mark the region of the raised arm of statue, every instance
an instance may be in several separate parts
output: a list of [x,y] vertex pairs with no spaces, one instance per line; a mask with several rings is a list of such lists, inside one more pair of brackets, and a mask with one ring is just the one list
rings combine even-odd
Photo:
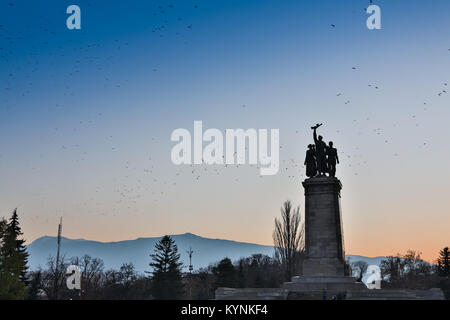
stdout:
[[313,136],[315,144],[317,145],[318,140],[317,137],[316,129],[320,127],[321,125],[322,127],[322,123],[318,124],[317,124],[314,126],[310,128],[313,129]]

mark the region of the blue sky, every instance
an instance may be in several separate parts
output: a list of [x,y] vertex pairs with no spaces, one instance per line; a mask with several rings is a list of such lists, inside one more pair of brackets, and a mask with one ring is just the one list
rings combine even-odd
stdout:
[[[430,255],[448,243],[443,226],[449,223],[447,191],[449,187],[448,144],[449,95],[442,92],[450,80],[450,3],[446,1],[373,1],[382,9],[382,30],[370,31],[366,27],[368,1],[46,1],[36,2],[9,0],[0,2],[0,213],[5,215],[18,206],[27,240],[55,232],[60,215],[64,217],[66,236],[108,241],[174,233],[193,232],[201,235],[270,244],[274,218],[285,199],[303,206],[302,180],[305,146],[311,142],[311,125],[322,121],[321,135],[334,141],[342,160],[337,173],[343,184],[343,208],[347,250],[356,254],[389,254],[415,247]],[[194,120],[202,120],[205,128],[280,128],[281,150],[281,173],[272,177],[259,177],[256,167],[175,167],[170,160],[170,133],[177,128],[192,128]],[[82,29],[70,31],[65,27],[66,9],[69,4],[79,4],[82,14]]]

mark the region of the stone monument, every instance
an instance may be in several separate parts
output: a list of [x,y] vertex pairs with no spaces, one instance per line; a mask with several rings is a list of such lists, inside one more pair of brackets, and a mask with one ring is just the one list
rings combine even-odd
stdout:
[[[364,290],[366,286],[350,276],[350,269],[345,260],[345,251],[340,199],[342,186],[341,182],[335,177],[336,163],[339,163],[337,152],[331,141],[327,147],[321,136],[317,137],[316,130],[322,124],[317,124],[313,129],[314,146],[309,145],[305,162],[309,178],[303,182],[305,201],[305,245],[306,255],[303,265],[303,276],[292,277],[292,282],[285,283],[283,287],[295,292],[311,292],[324,291],[335,294],[344,293],[349,290]],[[310,168],[318,168],[317,171]]]
[[306,255],[303,265],[303,275],[292,277],[291,282],[284,283],[281,288],[247,288],[243,289],[227,288],[217,288],[216,293],[216,299],[223,300],[264,300],[287,299],[328,299],[332,297],[346,299],[381,300],[404,299],[411,300],[424,299],[429,300],[444,299],[441,289],[419,290],[369,290],[366,285],[352,277],[350,268],[345,259],[345,252],[343,226],[340,201],[342,185],[339,179],[335,177],[337,164],[339,164],[337,149],[333,147],[333,142],[325,143],[322,136],[317,136],[316,131],[322,124],[311,127],[313,131],[314,144],[310,144],[306,153],[305,163],[307,179],[303,183],[305,199],[305,250]]

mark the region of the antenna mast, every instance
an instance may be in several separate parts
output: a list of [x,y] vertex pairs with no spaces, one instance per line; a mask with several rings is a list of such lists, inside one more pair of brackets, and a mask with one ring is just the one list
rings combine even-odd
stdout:
[[188,252],[187,250],[187,252],[189,256],[189,271],[191,274],[193,270],[192,261],[192,257],[193,251],[191,247],[190,248]]
[[61,216],[60,221],[58,228],[57,246],[57,252],[56,263],[58,267],[60,252],[61,235],[62,231],[62,218]]
[[58,228],[57,245],[56,267],[55,265],[55,279],[54,288],[55,298],[57,301],[58,297],[58,293],[59,275],[59,269],[60,249],[61,240],[62,226],[62,218],[61,216],[60,221]]
[[192,257],[193,251],[191,247],[190,248],[188,252],[187,250],[187,252],[189,256],[189,296],[191,300],[192,298],[192,273],[193,269],[192,262]]

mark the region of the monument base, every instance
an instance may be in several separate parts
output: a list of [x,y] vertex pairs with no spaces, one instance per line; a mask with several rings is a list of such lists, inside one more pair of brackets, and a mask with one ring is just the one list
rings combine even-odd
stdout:
[[362,283],[357,282],[355,278],[346,276],[294,276],[291,282],[284,283],[282,287],[290,292],[290,297],[296,297],[296,299],[309,299],[307,298],[317,299],[324,294],[328,297],[336,296],[337,297],[345,297],[348,292],[362,292],[370,290]]
[[317,277],[342,277],[346,275],[346,271],[345,262],[335,258],[307,258],[303,263],[302,267],[303,269],[303,273],[304,277],[307,276],[314,278]]
[[437,288],[426,290],[385,289],[376,290],[366,288],[364,284],[351,282],[345,276],[345,279],[330,279],[326,282],[318,283],[316,279],[306,279],[285,283],[283,288],[248,288],[244,289],[230,288],[218,288],[215,293],[215,300],[321,300],[325,297],[323,295],[324,284],[326,293],[325,299],[330,300],[334,295],[336,299],[351,300],[445,300],[445,297],[441,289]]

